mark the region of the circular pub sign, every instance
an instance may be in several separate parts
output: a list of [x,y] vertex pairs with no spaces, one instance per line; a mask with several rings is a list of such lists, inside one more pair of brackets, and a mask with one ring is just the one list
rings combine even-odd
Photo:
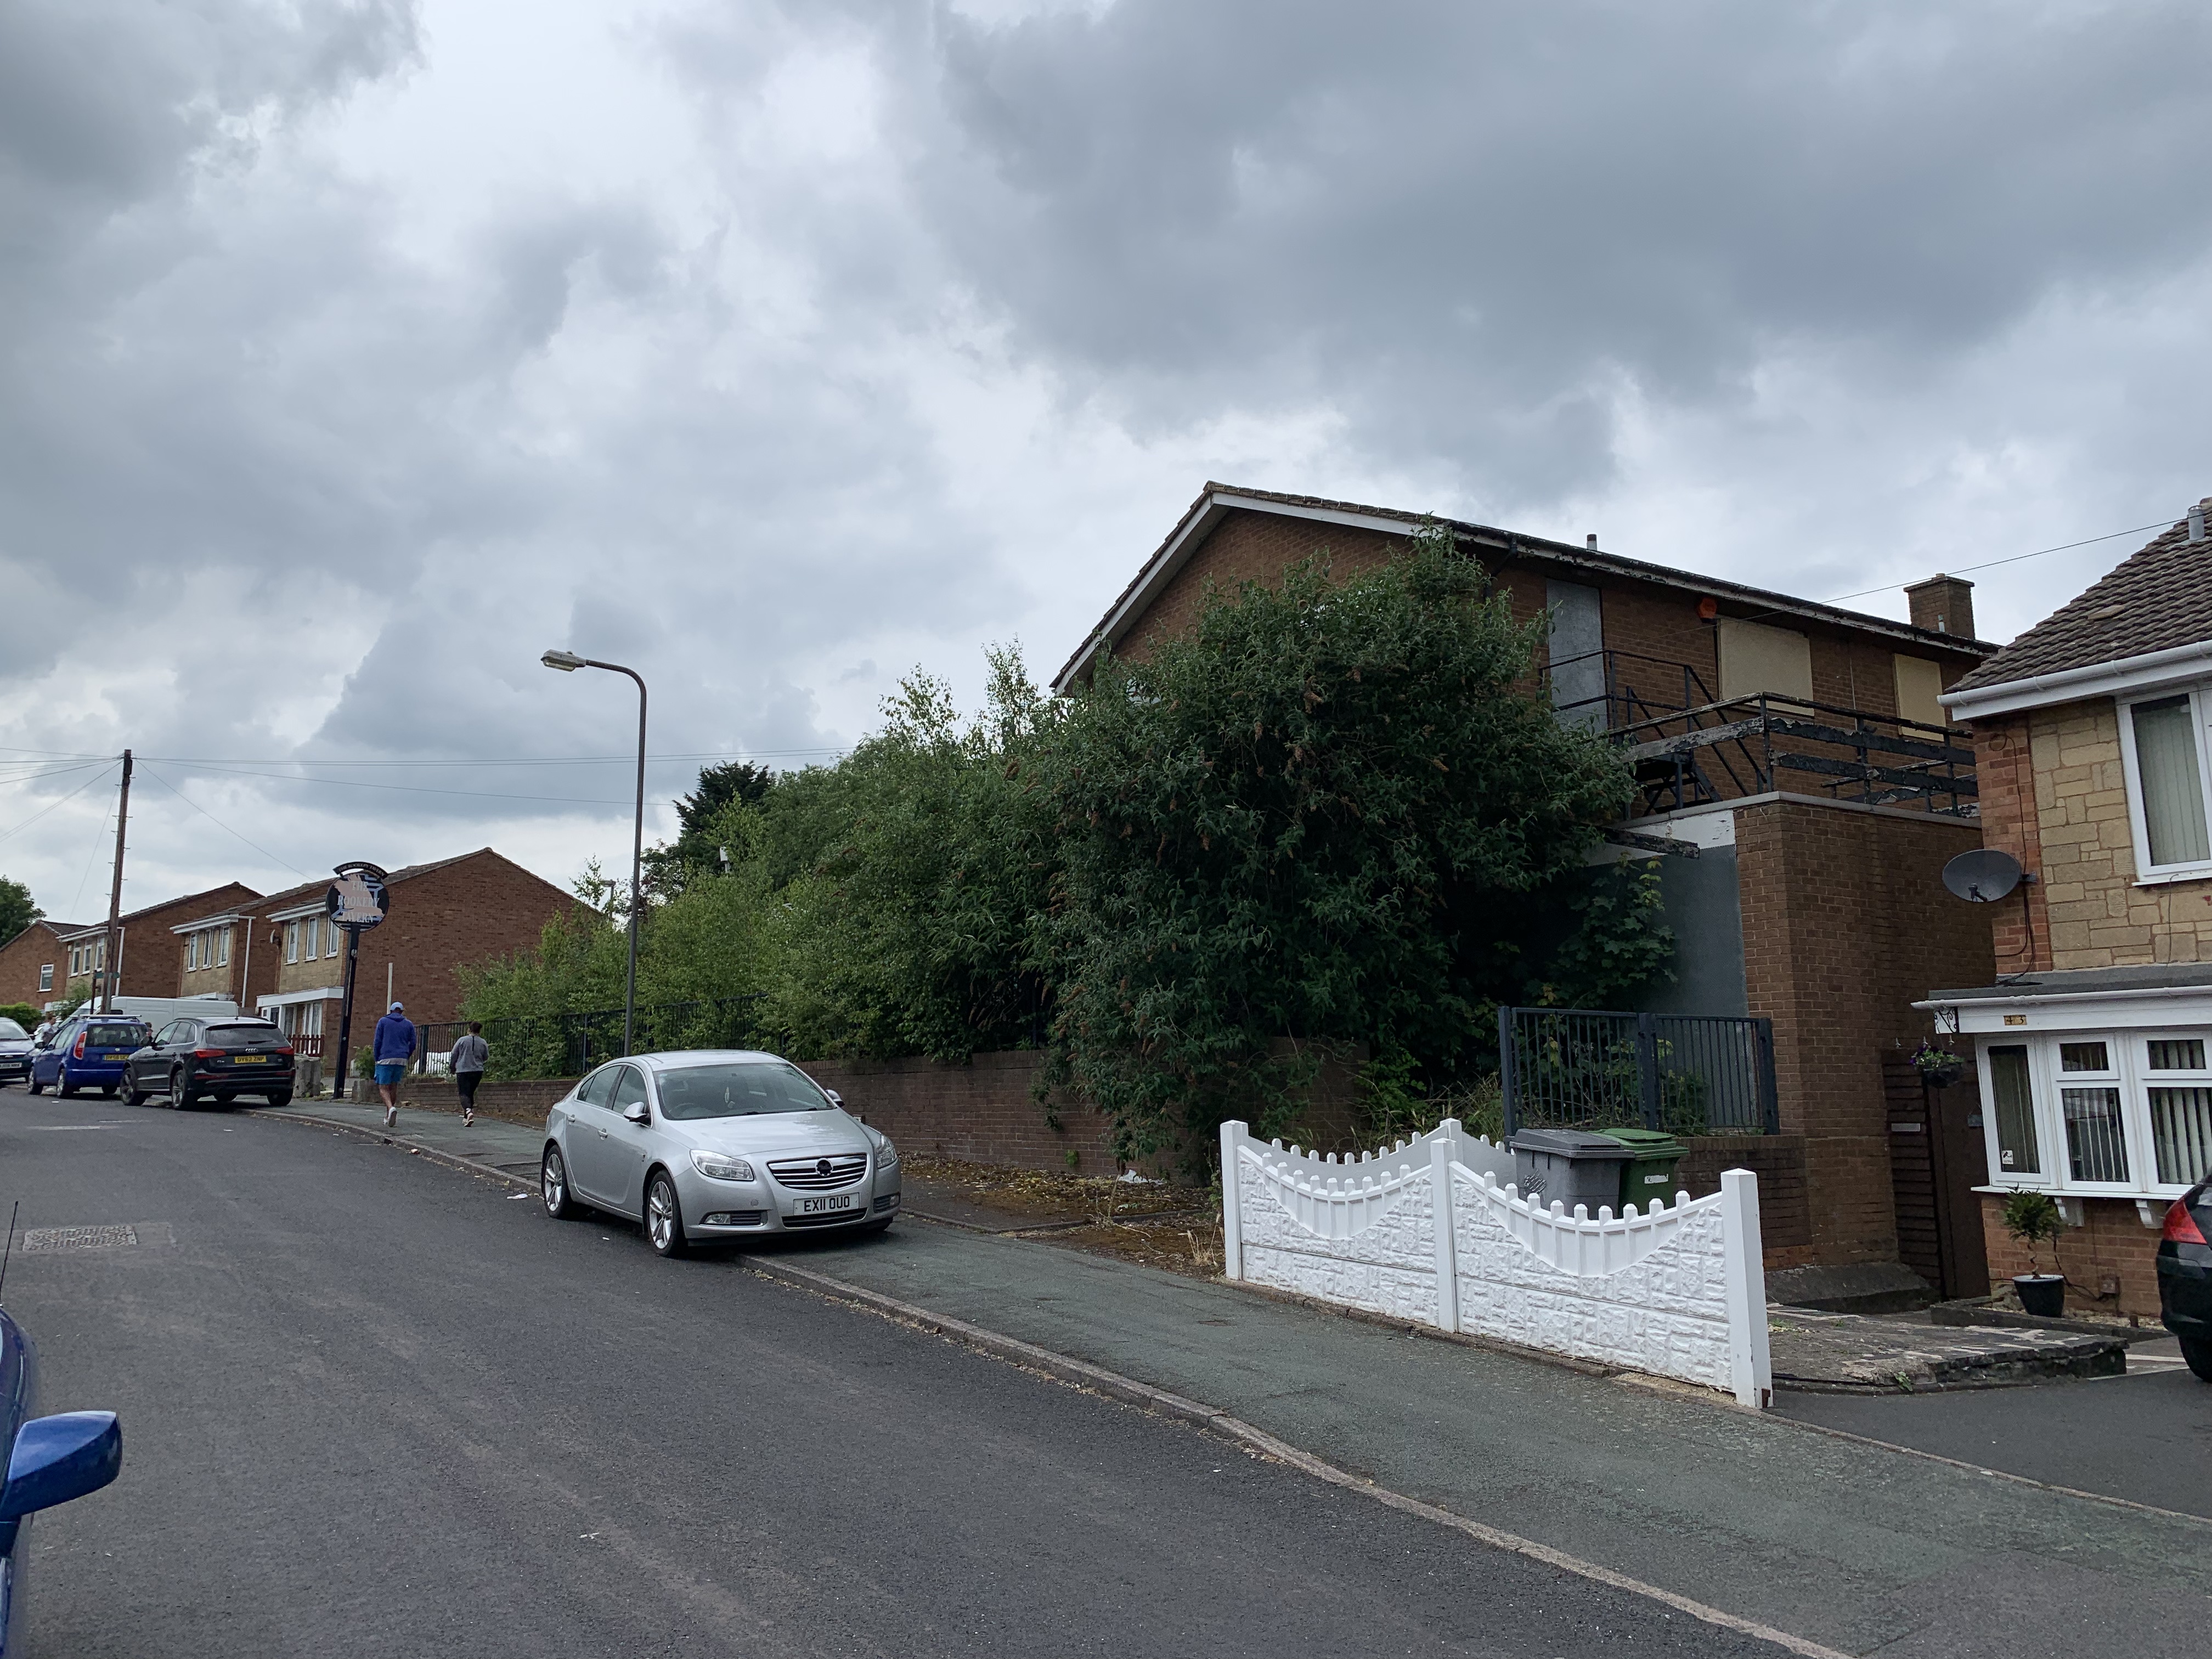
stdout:
[[356,861],[334,867],[337,878],[327,890],[325,907],[328,916],[336,926],[362,930],[379,925],[385,918],[388,907],[386,872],[375,865]]

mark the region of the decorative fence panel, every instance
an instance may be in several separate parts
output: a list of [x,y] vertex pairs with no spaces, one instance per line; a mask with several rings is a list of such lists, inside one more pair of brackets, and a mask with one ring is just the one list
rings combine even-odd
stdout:
[[1742,1169],[1723,1171],[1720,1194],[1614,1212],[1532,1204],[1510,1183],[1511,1154],[1449,1120],[1427,1136],[1344,1161],[1253,1140],[1242,1122],[1222,1125],[1226,1276],[1352,1307],[1724,1389],[1754,1408],[1768,1403],[1771,1385],[1755,1176]]

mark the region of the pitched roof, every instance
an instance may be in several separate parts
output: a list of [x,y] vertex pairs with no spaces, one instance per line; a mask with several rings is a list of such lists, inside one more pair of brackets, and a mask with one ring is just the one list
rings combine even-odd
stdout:
[[[136,921],[234,890],[246,893],[251,901],[253,890],[235,882],[223,884],[216,887],[158,902],[124,914],[118,918],[118,925],[126,926]],[[66,937],[103,932],[107,925],[103,918],[97,921],[77,925],[53,924]]]
[[[2187,515],[1955,684],[1953,692],[1968,692],[2212,641],[2212,543],[2190,543]],[[2200,516],[2212,513],[2212,496],[2196,508]]]
[[[1434,515],[1209,482],[1158,549],[1144,564],[1054,680],[1054,690],[1065,690],[1084,669],[1101,640],[1115,644],[1230,510],[1274,511],[1311,520],[1405,533]],[[1997,650],[1994,644],[1915,628],[1907,623],[1573,544],[1465,521],[1437,520],[1452,528],[1460,541],[1505,556],[1566,566],[1590,574],[1629,579],[1753,606],[1763,614],[1788,614],[1954,653],[1983,656]]]
[[[333,878],[326,877],[267,896],[259,902],[262,914],[271,915],[284,908],[314,902],[319,903],[330,887]],[[406,866],[387,872],[384,879],[387,887],[401,882],[489,853],[496,856],[495,850],[488,847],[443,859]]]

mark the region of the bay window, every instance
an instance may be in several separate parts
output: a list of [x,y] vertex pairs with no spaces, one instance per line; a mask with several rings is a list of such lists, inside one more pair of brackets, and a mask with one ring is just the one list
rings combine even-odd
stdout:
[[2125,1030],[2101,1033],[2056,1033],[2018,1040],[1984,1040],[1980,1068],[1990,1185],[2117,1195],[2172,1194],[2212,1176],[2212,1031]]

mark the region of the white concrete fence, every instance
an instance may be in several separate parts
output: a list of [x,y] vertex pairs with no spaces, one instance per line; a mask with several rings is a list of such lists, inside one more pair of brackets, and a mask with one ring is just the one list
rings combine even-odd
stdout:
[[1221,1125],[1225,1274],[1230,1278],[1463,1333],[1715,1387],[1757,1408],[1768,1404],[1772,1389],[1755,1176],[1747,1170],[1725,1170],[1719,1194],[1624,1210],[1543,1207],[1518,1195],[1511,1152],[1448,1119],[1429,1135],[1343,1160],[1253,1139],[1242,1121]]

